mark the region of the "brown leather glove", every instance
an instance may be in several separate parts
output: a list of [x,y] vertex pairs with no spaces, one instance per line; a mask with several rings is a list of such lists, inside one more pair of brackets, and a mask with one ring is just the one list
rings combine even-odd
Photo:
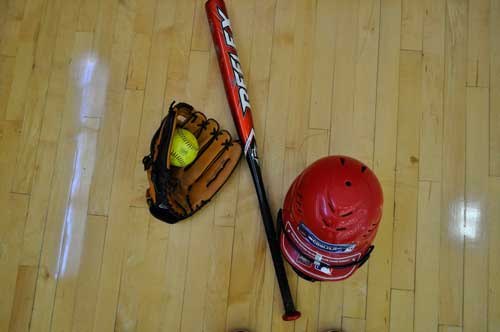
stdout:
[[[169,223],[175,223],[191,216],[207,203],[225,183],[235,168],[241,156],[242,148],[239,141],[234,141],[228,131],[220,129],[217,121],[213,119],[207,119],[203,113],[195,111],[192,106],[184,103],[179,103],[174,106],[170,106],[169,112],[154,135],[150,147],[150,155],[144,157],[143,162],[149,181],[149,187],[146,192],[146,196],[150,211],[156,218]],[[175,167],[170,164],[170,154],[173,135],[177,127],[188,130],[198,139],[199,151],[195,160],[185,167]]]

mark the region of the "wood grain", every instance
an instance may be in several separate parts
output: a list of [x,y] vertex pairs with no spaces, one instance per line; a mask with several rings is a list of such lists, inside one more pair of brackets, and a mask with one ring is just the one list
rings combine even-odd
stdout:
[[487,218],[488,186],[488,124],[489,97],[487,88],[467,87],[467,112],[466,171],[466,189],[465,193],[466,203],[464,232],[465,238],[464,269],[464,314],[463,331],[482,331],[487,330],[488,294],[488,225]]
[[302,318],[294,323],[281,320],[283,311],[251,177],[244,161],[211,203],[189,220],[172,226],[150,216],[144,194],[148,184],[141,160],[148,153],[151,138],[172,100],[188,102],[211,117],[236,136],[205,14],[204,0],[9,0],[0,2],[0,211],[0,331],[21,332],[193,331],[218,332],[244,328],[254,332],[311,332],[332,330],[372,332],[492,332],[500,325],[500,265],[498,261],[500,170],[500,0],[226,0],[251,102],[260,161],[273,215],[281,206],[291,183],[306,166],[329,154],[345,154],[361,160],[375,171],[384,191],[383,214],[371,259],[348,280],[336,283],[310,283],[298,277],[286,263],[291,289]]
[[392,288],[414,290],[415,254],[416,247],[415,238],[417,219],[419,155],[420,149],[419,135],[420,131],[422,94],[421,95],[422,79],[422,56],[420,52],[410,51],[402,51],[400,55],[400,68],[399,101],[396,168],[395,207],[393,254],[392,271]]
[[399,290],[393,289],[391,292],[391,312],[390,327],[390,331],[399,332],[410,331],[413,329],[414,319],[414,292],[410,290]]
[[462,326],[463,286],[463,250],[464,240],[463,233],[465,201],[465,161],[466,99],[466,42],[467,2],[459,0],[447,1],[446,16],[445,45],[445,52],[448,56],[445,67],[443,146],[441,217],[440,280],[440,300],[439,323],[445,325]]

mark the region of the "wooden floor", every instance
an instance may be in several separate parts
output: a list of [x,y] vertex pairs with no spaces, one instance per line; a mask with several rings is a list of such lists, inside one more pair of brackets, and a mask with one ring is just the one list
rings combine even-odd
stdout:
[[227,3],[252,103],[264,175],[273,210],[279,209],[291,180],[308,164],[327,154],[349,154],[371,166],[382,182],[385,198],[384,213],[372,259],[347,282],[309,284],[290,273],[292,289],[303,317],[294,323],[280,321],[282,309],[249,172],[243,162],[215,200],[189,221],[171,227],[150,217],[143,197],[147,182],[140,162],[170,100],[190,102],[234,131],[207,26],[202,0],[0,0],[0,331],[64,332],[109,331],[223,332],[243,326],[254,332],[322,331],[340,327],[347,332],[500,332],[500,0],[232,0]]

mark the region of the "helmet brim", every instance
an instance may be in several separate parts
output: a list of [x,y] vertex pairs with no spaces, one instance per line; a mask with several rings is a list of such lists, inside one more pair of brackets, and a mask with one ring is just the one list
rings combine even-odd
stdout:
[[333,265],[327,265],[323,263],[320,263],[301,253],[291,240],[287,236],[284,231],[280,233],[280,245],[284,258],[297,270],[301,273],[317,281],[341,281],[351,276],[356,270],[357,266],[355,265],[343,268],[337,268]]

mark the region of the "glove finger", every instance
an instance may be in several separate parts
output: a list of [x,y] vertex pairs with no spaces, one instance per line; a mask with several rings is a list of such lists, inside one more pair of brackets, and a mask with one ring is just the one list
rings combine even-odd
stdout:
[[205,203],[209,201],[218,191],[222,187],[236,167],[240,158],[242,150],[241,145],[237,142],[231,142],[232,145],[226,148],[223,153],[219,154],[216,158],[199,178],[191,187],[188,193],[190,202],[195,209],[199,208]]
[[206,121],[206,117],[203,113],[199,112],[192,112],[189,118],[179,124],[181,127],[190,131],[194,134],[199,128],[200,124]]
[[210,190],[210,188],[217,188],[223,185],[223,184],[233,169],[234,169],[240,158],[242,150],[241,146],[238,142],[230,141],[224,149],[223,153],[218,156],[205,171],[198,180],[200,183]]
[[213,119],[207,119],[203,113],[199,112],[194,112],[189,120],[183,123],[181,126],[191,132],[197,138],[199,146],[203,146],[211,137],[211,133],[219,130],[219,124]]
[[192,106],[188,104],[182,102],[178,102],[173,108],[177,115],[177,121],[180,126],[187,120],[191,118],[192,114],[196,112]]
[[202,129],[197,138],[200,149],[200,151],[206,148],[207,144],[209,144],[211,139],[215,135],[219,132],[219,125],[216,120],[212,119],[208,119],[204,124]]

